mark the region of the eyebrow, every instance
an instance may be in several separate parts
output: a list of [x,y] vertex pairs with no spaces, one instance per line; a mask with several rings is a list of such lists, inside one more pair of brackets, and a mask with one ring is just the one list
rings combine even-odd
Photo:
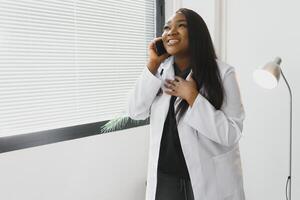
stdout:
[[[186,22],[186,20],[185,19],[182,19],[177,21],[178,22],[182,22],[182,21]],[[171,21],[169,21],[165,24],[170,24]]]

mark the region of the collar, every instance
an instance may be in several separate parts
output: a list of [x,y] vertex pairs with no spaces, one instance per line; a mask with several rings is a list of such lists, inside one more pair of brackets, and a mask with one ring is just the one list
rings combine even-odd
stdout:
[[[171,56],[169,57],[163,61],[162,65],[161,66],[161,71],[160,71],[161,75],[165,78],[163,79],[174,79],[175,74],[174,65],[174,56]],[[185,69],[188,70],[188,71],[187,76],[185,79],[188,79],[191,75],[192,70],[191,69],[189,70],[187,69],[189,68]],[[161,72],[162,70],[163,72],[162,74]]]
[[173,64],[174,68],[174,71],[176,76],[180,76],[181,78],[185,79],[191,70],[191,68],[189,65],[187,68],[182,71],[179,69],[175,62]]

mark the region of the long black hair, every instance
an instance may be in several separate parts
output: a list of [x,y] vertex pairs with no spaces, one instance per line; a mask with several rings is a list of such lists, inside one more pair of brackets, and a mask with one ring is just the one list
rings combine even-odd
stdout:
[[[201,95],[205,97],[217,110],[221,108],[223,102],[224,96],[224,90],[221,77],[218,66],[216,60],[217,57],[214,48],[213,43],[206,24],[200,15],[192,10],[185,8],[181,8],[176,11],[176,13],[182,13],[185,17],[187,21],[188,34],[189,44],[188,50],[190,54],[190,58],[189,67],[191,67],[192,73],[192,77],[197,84],[197,88]],[[182,99],[178,106],[176,110],[176,116],[178,113],[178,118],[179,120],[186,111],[188,109],[189,105],[186,100]]]

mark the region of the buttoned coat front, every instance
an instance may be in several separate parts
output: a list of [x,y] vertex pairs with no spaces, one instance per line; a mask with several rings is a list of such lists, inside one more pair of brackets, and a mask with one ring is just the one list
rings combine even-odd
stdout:
[[[210,102],[199,93],[194,102],[179,121],[177,127],[182,149],[190,176],[193,191],[195,200],[245,200],[244,196],[243,181],[239,146],[238,142],[242,135],[242,131],[244,116],[244,110],[234,68],[218,60],[217,61],[225,93],[224,101],[220,110],[216,110],[210,103]],[[150,138],[146,196],[146,200],[155,200],[157,181],[157,169],[161,138],[164,124],[168,110],[171,96],[163,92],[159,94],[160,87],[164,92],[164,79],[174,79],[174,56],[170,56],[161,63],[155,76],[145,67],[132,90],[129,94],[128,103],[128,115],[133,119],[138,120],[145,119],[150,116]],[[173,107],[176,109],[181,99],[178,96]],[[189,79],[191,72],[186,79]]]

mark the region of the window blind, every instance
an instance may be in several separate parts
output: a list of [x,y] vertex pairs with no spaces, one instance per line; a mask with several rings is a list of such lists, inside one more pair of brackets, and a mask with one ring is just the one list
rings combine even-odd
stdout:
[[147,59],[147,45],[155,36],[155,0],[103,0],[99,1],[93,0],[13,0],[0,0],[0,133],[0,137],[29,133],[108,120],[116,116],[122,112],[125,106],[127,93],[131,88],[144,67]]

